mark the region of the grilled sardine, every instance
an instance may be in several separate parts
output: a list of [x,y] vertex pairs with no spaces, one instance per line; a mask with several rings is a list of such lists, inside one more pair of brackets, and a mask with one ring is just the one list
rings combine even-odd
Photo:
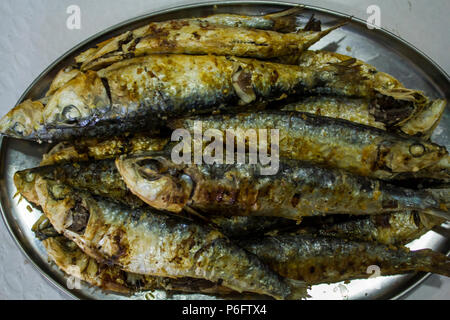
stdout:
[[347,170],[359,175],[385,179],[390,179],[403,172],[415,172],[432,165],[448,154],[444,147],[412,137],[402,136],[375,128],[354,123],[340,119],[319,116],[308,113],[281,111],[263,111],[255,113],[245,113],[232,116],[226,115],[200,116],[169,121],[172,129],[183,128],[188,130],[193,137],[196,123],[201,123],[202,133],[209,129],[215,129],[222,133],[225,142],[226,130],[234,129],[236,138],[245,141],[248,129],[254,129],[258,134],[258,129],[279,129],[279,153],[280,157],[309,161]]
[[186,205],[205,212],[229,215],[250,215],[273,216],[295,219],[305,216],[329,214],[377,214],[407,209],[427,210],[431,213],[448,216],[445,205],[425,191],[395,187],[381,181],[353,175],[342,170],[325,168],[299,161],[286,159],[279,162],[279,171],[273,175],[266,175],[262,173],[263,166],[259,164],[216,164],[212,165],[202,164],[175,164],[166,153],[151,153],[147,154],[121,156],[116,161],[116,165],[127,187],[135,194],[154,208],[176,212],[180,212]]
[[18,138],[47,141],[69,140],[78,137],[95,137],[116,135],[122,133],[159,129],[167,118],[175,116],[223,111],[232,112],[260,107],[271,101],[302,96],[312,93],[360,97],[374,99],[377,105],[387,105],[391,108],[400,108],[405,110],[401,121],[408,119],[427,99],[417,93],[406,99],[398,97],[396,92],[374,90],[371,83],[360,79],[353,79],[334,66],[328,65],[321,68],[311,68],[233,57],[181,55],[153,55],[121,61],[97,72],[91,71],[79,74],[55,92],[46,103],[28,100],[14,108],[0,120],[0,132]]

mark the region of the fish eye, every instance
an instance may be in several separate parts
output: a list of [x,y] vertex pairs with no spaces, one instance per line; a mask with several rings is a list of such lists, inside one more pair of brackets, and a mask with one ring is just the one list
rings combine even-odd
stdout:
[[164,169],[162,165],[158,160],[152,159],[145,159],[135,162],[138,167],[138,171],[140,175],[150,181],[154,181],[160,178],[160,174],[163,169]]
[[22,123],[18,122],[16,122],[11,129],[12,130],[19,135],[23,135],[25,131],[25,127]]
[[193,180],[192,180],[191,176],[190,176],[186,174],[182,174],[180,178],[183,182],[184,181],[191,189],[194,184]]
[[409,147],[409,151],[412,156],[415,157],[419,157],[424,155],[426,150],[425,146],[419,143],[414,143]]
[[66,123],[69,124],[73,124],[77,122],[77,118],[78,120],[81,116],[81,113],[78,108],[73,105],[69,105],[63,108],[61,115],[61,120]]
[[137,165],[142,168],[151,171],[156,171],[156,172],[160,170],[162,166],[161,167],[161,163],[158,160],[154,159],[144,159],[136,162]]

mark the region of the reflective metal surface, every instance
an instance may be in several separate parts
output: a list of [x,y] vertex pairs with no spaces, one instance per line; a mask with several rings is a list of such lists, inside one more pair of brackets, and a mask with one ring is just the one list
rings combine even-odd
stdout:
[[[39,165],[42,154],[50,147],[45,144],[40,144],[0,137],[0,199],[3,218],[11,234],[22,251],[47,279],[73,298],[96,299],[215,299],[211,296],[186,294],[167,295],[165,292],[143,293],[130,297],[106,293],[81,283],[81,288],[69,289],[67,279],[61,271],[49,262],[43,246],[34,237],[31,227],[40,215],[39,211],[31,208],[25,200],[19,201],[20,196],[15,197],[16,191],[12,178],[15,171]],[[324,49],[350,55],[374,65],[379,70],[389,73],[397,78],[407,87],[423,90],[431,98],[441,97],[450,100],[450,85],[449,76],[418,50],[385,30],[368,30],[363,21],[353,20],[351,23],[332,33],[313,46],[312,49]],[[78,53],[87,49],[99,42],[128,30],[141,26],[150,21],[158,21],[179,18],[203,16],[215,13],[235,13],[255,15],[264,14],[288,8],[292,4],[264,2],[229,2],[186,6],[158,12],[133,19],[113,27],[87,40],[67,53],[43,72],[26,91],[18,103],[28,98],[37,99],[43,96],[53,78],[60,69],[74,63],[73,59]],[[383,277],[364,280],[354,280],[348,283],[325,284],[313,286],[309,293],[313,299],[386,299],[397,298],[422,281],[427,275],[423,273]],[[450,239],[435,231],[431,231],[409,245],[412,249],[429,248],[445,253],[450,251]],[[298,19],[299,25],[304,25],[312,13],[322,21],[324,27],[332,25],[346,15],[324,9],[308,6]],[[432,139],[450,149],[450,112],[448,108]],[[448,223],[442,227],[447,234],[450,227]]]

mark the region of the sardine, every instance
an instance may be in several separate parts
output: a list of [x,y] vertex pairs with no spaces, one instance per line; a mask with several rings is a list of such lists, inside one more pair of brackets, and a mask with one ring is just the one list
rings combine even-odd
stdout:
[[293,55],[298,55],[325,36],[345,23],[339,24],[323,31],[300,31],[293,33],[282,33],[270,30],[263,30],[252,28],[245,28],[220,24],[215,24],[211,21],[196,19],[184,19],[159,22],[151,22],[145,26],[122,34],[101,43],[95,48],[89,50],[75,59],[77,63],[81,63],[81,71],[97,70],[126,59],[151,54],[171,53],[182,54],[203,54],[226,55],[264,59],[270,59],[282,56]]
[[[320,219],[305,221],[298,225],[290,219],[274,217],[248,216],[235,216],[205,215],[207,222],[218,229],[228,237],[235,238],[242,238],[274,231],[291,230],[297,229],[302,233],[337,236],[354,240],[375,241],[382,243],[391,244],[406,243],[429,230],[434,226],[442,223],[442,219],[418,213],[413,210],[399,213],[383,214],[374,216],[348,217],[344,215],[327,217],[324,222]],[[114,160],[103,160],[90,162],[68,163],[39,167],[16,172],[14,178],[17,189],[25,198],[32,202],[36,203],[37,196],[34,191],[35,178],[40,175],[52,179],[57,180],[73,188],[108,198],[115,202],[120,203],[136,208],[146,206],[144,202],[129,190],[115,167]],[[439,198],[449,198],[444,195]]]
[[[428,99],[418,93],[414,93],[408,97],[400,97],[397,92],[386,90],[380,92],[373,89],[371,83],[353,77],[333,66],[325,66],[321,68],[311,68],[233,57],[181,55],[151,55],[119,62],[97,72],[89,71],[80,74],[68,82],[51,96],[45,106],[42,102],[28,100],[14,108],[0,120],[0,132],[18,138],[41,141],[52,141],[69,140],[78,137],[92,137],[111,136],[127,132],[150,131],[159,128],[169,117],[225,111],[230,112],[260,108],[271,101],[302,96],[313,93],[373,98],[377,105],[382,105],[405,110],[401,120],[407,120]],[[393,117],[394,122],[400,119]]]
[[158,290],[211,294],[226,295],[233,294],[232,290],[202,279],[186,278],[179,278],[175,279],[171,278],[141,275],[125,272],[116,266],[112,266],[98,263],[92,258],[87,255],[72,241],[62,236],[44,239],[42,243],[48,255],[57,266],[68,275],[86,282],[103,290],[125,294],[132,294],[139,291]]
[[293,281],[280,277],[259,261],[257,257],[248,253],[232,243],[219,232],[208,227],[202,226],[184,218],[148,209],[132,209],[93,197],[88,194],[75,191],[54,181],[38,177],[35,186],[42,209],[56,230],[75,242],[83,251],[100,262],[114,264],[125,271],[140,274],[176,278],[185,277],[205,279],[224,286],[239,292],[250,292],[272,296],[277,299],[298,298],[304,297],[306,288],[302,282]]
[[342,170],[321,167],[300,161],[283,159],[279,164],[279,171],[273,175],[266,175],[262,173],[263,164],[216,164],[212,165],[202,164],[176,164],[164,153],[145,154],[120,156],[116,161],[116,166],[128,188],[146,203],[155,208],[178,213],[187,206],[205,212],[229,215],[247,215],[276,216],[292,219],[298,219],[304,216],[331,214],[377,214],[408,209],[426,210],[428,213],[449,217],[445,206],[425,191],[395,187],[382,181],[354,175]]
[[98,287],[103,290],[126,294],[131,294],[138,291],[157,290],[188,292],[197,292],[210,294],[227,295],[233,293],[233,291],[225,287],[213,283],[203,279],[185,278],[170,278],[142,275],[125,272],[116,266],[98,263],[97,261],[86,254],[72,241],[63,236],[59,235],[50,223],[44,215],[32,226],[36,236],[42,243],[49,257],[56,265],[59,268],[68,275]]
[[319,116],[308,113],[280,111],[263,111],[265,112],[237,114],[233,116],[221,115],[191,117],[168,121],[172,129],[183,128],[189,130],[193,136],[196,122],[201,123],[202,133],[209,129],[216,129],[222,132],[224,142],[227,130],[234,129],[234,135],[239,139],[245,139],[247,129],[253,129],[258,133],[258,129],[279,129],[279,157],[309,161],[333,167],[344,169],[359,175],[391,180],[396,174],[404,172],[416,172],[437,162],[447,154],[445,147],[413,137],[402,136],[375,128],[358,124],[340,119]]
[[[169,28],[173,29],[183,25],[183,24],[193,22],[204,26],[205,28],[211,25],[216,26],[224,26],[238,28],[249,28],[282,32],[292,32],[297,30],[296,16],[304,9],[299,6],[290,9],[261,16],[248,16],[233,14],[216,14],[201,18],[197,18],[174,20],[163,22],[153,22],[140,28],[130,31],[116,37],[107,40],[98,44],[93,48],[87,50],[78,55],[75,59],[77,63],[85,65],[89,62],[93,60],[93,56],[99,53],[105,55],[109,53],[114,53],[122,48],[122,46],[128,44],[133,40],[135,41],[144,35],[151,31],[149,28],[157,26]],[[158,34],[161,36],[162,29],[158,28]],[[117,59],[115,56],[113,60]]]
[[382,276],[420,271],[429,272],[450,276],[450,259],[445,255],[428,249],[413,251],[401,246],[395,247],[369,242],[355,242],[337,238],[327,237],[317,237],[306,235],[281,235],[273,237],[257,238],[253,240],[240,241],[239,245],[256,255],[283,276],[303,281],[309,284],[330,283],[354,279],[367,278],[373,274],[367,270],[370,265],[378,266]]

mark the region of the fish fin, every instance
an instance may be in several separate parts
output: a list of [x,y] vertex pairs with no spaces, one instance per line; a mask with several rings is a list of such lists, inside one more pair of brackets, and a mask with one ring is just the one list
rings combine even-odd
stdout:
[[315,31],[319,32],[322,31],[321,26],[321,21],[317,19],[316,20],[313,13],[310,18],[306,24],[303,28],[302,31]]
[[304,10],[304,5],[299,5],[283,11],[265,15],[264,17],[269,19],[274,22],[274,30],[280,32],[292,32],[296,30],[297,26],[297,15]]
[[[319,32],[314,32],[306,31],[305,38],[305,41],[300,44],[299,43],[299,47],[300,51],[304,51],[330,33],[348,23],[348,19],[346,19],[346,20],[339,23],[338,24],[327,29]],[[296,60],[294,64],[298,64],[299,63],[298,59],[300,59],[301,55],[297,57],[295,58],[297,59],[290,59],[292,60]],[[303,29],[299,29],[296,33],[305,32]]]
[[303,281],[286,278],[285,277],[285,282],[289,287],[291,291],[290,295],[286,298],[289,300],[301,300],[310,297],[307,292],[308,287],[310,286],[305,282]]

